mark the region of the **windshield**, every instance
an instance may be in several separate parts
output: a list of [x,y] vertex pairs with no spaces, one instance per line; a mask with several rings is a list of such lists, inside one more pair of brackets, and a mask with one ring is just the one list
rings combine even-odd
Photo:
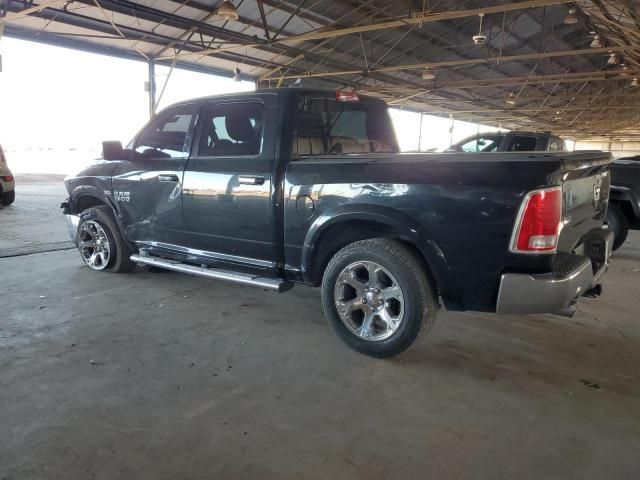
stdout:
[[294,152],[297,156],[312,155],[362,153],[395,153],[399,151],[386,104],[364,100],[353,102],[338,101],[332,99],[303,97],[298,100],[298,114]]

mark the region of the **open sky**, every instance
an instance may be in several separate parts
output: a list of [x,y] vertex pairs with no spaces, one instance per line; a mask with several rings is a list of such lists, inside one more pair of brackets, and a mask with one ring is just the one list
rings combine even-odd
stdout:
[[[0,41],[0,53],[2,57],[2,71],[0,75],[0,144],[13,153],[9,162],[16,171],[32,171],[36,167],[29,164],[37,155],[19,155],[27,149],[39,151],[78,149],[99,151],[102,140],[119,140],[126,144],[148,120],[148,96],[144,89],[147,73],[147,63],[116,58],[3,37]],[[478,125],[455,121],[452,133],[450,119],[424,116],[420,140],[420,115],[393,109],[392,115],[401,147],[405,150],[417,150],[419,142],[422,150],[444,148],[454,141],[476,133]],[[202,96],[230,92],[252,90],[255,86],[249,82],[235,82],[230,79],[175,69],[159,104],[160,109],[180,100]],[[169,71],[169,67],[156,67],[157,91],[161,90]]]

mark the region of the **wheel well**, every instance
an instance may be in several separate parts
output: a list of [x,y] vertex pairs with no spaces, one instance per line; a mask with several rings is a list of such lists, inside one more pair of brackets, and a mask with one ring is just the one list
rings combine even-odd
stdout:
[[76,199],[75,203],[76,209],[76,213],[80,213],[89,208],[97,206],[106,206],[106,203],[96,197],[89,195],[83,195]]
[[630,224],[636,223],[635,217],[631,203],[629,200],[619,200],[611,200],[610,203],[618,207],[624,214]]
[[316,242],[316,247],[313,253],[309,277],[315,287],[321,284],[325,268],[335,253],[350,243],[371,238],[385,238],[397,241],[401,243],[415,254],[418,259],[423,263],[424,270],[437,292],[437,287],[433,273],[427,261],[419,248],[404,235],[389,225],[378,222],[366,220],[350,220],[336,223],[327,228]]

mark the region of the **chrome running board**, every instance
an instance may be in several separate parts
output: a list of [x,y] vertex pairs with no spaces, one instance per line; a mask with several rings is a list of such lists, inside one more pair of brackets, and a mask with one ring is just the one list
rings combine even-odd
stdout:
[[129,258],[134,262],[141,264],[188,274],[214,279],[228,281],[240,284],[258,287],[275,291],[281,293],[290,289],[292,284],[283,280],[247,274],[212,268],[194,266],[177,261],[158,257],[141,254],[134,254]]

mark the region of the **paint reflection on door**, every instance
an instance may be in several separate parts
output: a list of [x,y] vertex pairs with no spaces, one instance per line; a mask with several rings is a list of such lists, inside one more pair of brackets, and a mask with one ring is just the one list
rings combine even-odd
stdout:
[[189,248],[265,262],[271,260],[272,252],[271,248],[272,240],[271,166],[273,161],[273,142],[263,142],[263,137],[276,134],[265,120],[267,110],[262,98],[258,97],[254,100],[238,102],[212,102],[205,106],[198,144],[197,155],[190,159],[184,176],[183,203],[185,233]]
[[130,159],[119,163],[112,180],[113,193],[122,215],[128,238],[134,241],[147,242],[170,242],[183,227],[181,194],[183,176],[187,161],[200,104],[193,103],[171,107],[158,114],[140,133],[131,146],[132,151]]

